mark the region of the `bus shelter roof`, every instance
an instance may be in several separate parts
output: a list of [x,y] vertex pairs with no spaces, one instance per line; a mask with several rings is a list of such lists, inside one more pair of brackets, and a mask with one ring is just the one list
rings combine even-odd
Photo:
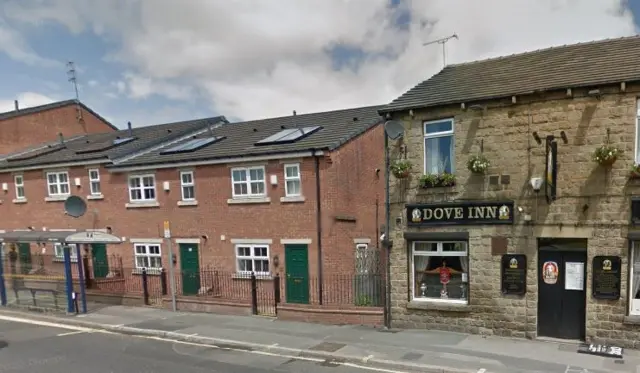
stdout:
[[123,241],[118,237],[108,233],[97,231],[31,231],[8,231],[4,233],[0,233],[0,242],[5,243],[45,243],[84,244],[119,244]]

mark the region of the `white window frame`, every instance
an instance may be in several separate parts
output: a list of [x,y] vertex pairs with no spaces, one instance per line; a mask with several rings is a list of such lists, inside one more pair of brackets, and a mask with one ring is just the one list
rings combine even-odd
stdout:
[[[288,197],[296,197],[302,195],[302,189],[301,170],[300,163],[290,163],[284,165],[284,172],[285,194]],[[293,181],[298,183],[299,187],[298,188],[299,193],[292,193],[289,191],[288,182]],[[287,177],[287,168],[295,168],[297,171],[297,177]]]
[[[64,257],[63,246],[61,243],[54,243],[53,246],[54,256],[56,261],[64,261]],[[68,244],[70,252],[70,258],[71,262],[76,262],[78,261],[76,244]]]
[[[447,299],[429,298],[415,297],[415,257],[418,256],[443,257],[466,257],[467,265],[470,266],[469,259],[469,247],[467,241],[459,240],[447,240],[445,241],[413,241],[411,244],[411,256],[410,260],[411,266],[411,279],[410,283],[411,289],[411,301],[420,302],[445,303],[462,304],[468,304],[469,294],[469,275],[467,272],[467,280],[466,299]],[[431,252],[420,251],[416,254],[415,247],[417,243],[428,244],[437,244],[437,251]],[[443,251],[442,246],[446,243],[464,243],[465,251]],[[464,256],[459,254],[464,253]]]
[[[141,271],[143,269],[154,271],[159,271],[163,269],[162,260],[162,248],[160,243],[134,243],[133,247],[134,259],[134,264],[136,269]],[[159,258],[160,263],[160,267],[150,267],[140,266],[138,262],[137,258],[146,258],[150,265],[151,263],[151,258]],[[158,254],[148,252],[150,247],[158,247]],[[140,254],[136,251],[138,247],[144,247],[145,253]]]
[[[270,260],[270,244],[234,244],[234,252],[236,260],[236,272],[240,275],[246,276],[251,275],[252,271],[246,271],[240,270],[240,260],[252,260],[252,266],[253,272],[258,276],[270,276],[271,261]],[[255,271],[256,266],[255,265],[255,260],[267,260],[267,265],[268,271]],[[256,256],[253,248],[266,248],[266,256]],[[242,248],[250,248],[250,256],[240,256],[237,249]]]
[[[231,169],[232,195],[233,198],[245,198],[266,197],[267,193],[266,172],[265,166],[254,166],[250,167],[237,167]],[[263,193],[256,194],[252,194],[251,189],[251,183],[258,183],[262,181],[263,187]],[[251,180],[250,178],[251,170],[257,170],[257,169],[261,170],[263,175],[263,180]],[[237,171],[244,171],[246,174],[246,180],[242,181],[237,181],[233,179],[233,174]],[[235,185],[239,184],[245,184],[247,187],[247,194],[236,194],[235,189]]]
[[[46,173],[47,187],[47,192],[49,197],[60,197],[69,196],[71,193],[70,189],[70,184],[69,175],[68,171],[53,171]],[[51,175],[56,175],[56,181],[53,183],[50,182],[49,177]],[[66,175],[66,182],[60,182],[60,175]],[[51,193],[51,187],[54,186],[58,189],[56,193]],[[62,192],[62,187],[66,185],[68,191],[65,193]]]
[[[99,169],[95,168],[88,170],[89,179],[90,191],[90,195],[95,196],[100,196],[102,195]],[[97,178],[92,178],[92,173],[96,174]],[[94,187],[97,185],[97,192]]]
[[629,274],[628,299],[628,303],[629,315],[636,316],[640,316],[640,299],[634,301],[633,287],[634,281],[634,269],[636,265],[640,266],[640,258],[636,258],[635,255],[636,247],[640,252],[640,241],[632,241],[629,260]]
[[640,99],[638,99],[636,105],[637,103],[636,110],[637,108],[636,119],[635,129],[634,156],[634,160],[635,164],[640,164]]
[[25,200],[26,198],[25,190],[24,185],[24,175],[20,174],[21,175],[14,175],[15,196],[16,200]]
[[[181,188],[181,193],[182,201],[194,201],[196,200],[195,189],[195,183],[194,172],[192,171],[182,171],[179,173]],[[193,197],[187,198],[189,197],[185,197],[185,189],[188,189],[191,188]],[[186,174],[190,175],[191,181],[190,183],[185,183],[183,179],[183,175],[188,175]]]
[[[424,174],[431,174],[430,170],[427,170],[427,148],[426,143],[428,139],[438,138],[445,137],[452,137],[452,143],[454,146],[450,156],[451,172],[453,175],[455,172],[455,137],[454,133],[455,129],[455,122],[453,118],[444,118],[446,119],[441,119],[423,122],[423,155],[424,167],[423,165]],[[428,125],[440,122],[451,122],[451,130],[432,133],[427,133],[426,129]]]
[[[156,202],[157,200],[156,179],[154,174],[136,174],[134,175],[129,175],[128,180],[128,187],[129,199],[131,203],[137,203]],[[153,187],[144,187],[144,178],[148,177],[152,178],[153,182]],[[132,193],[133,190],[140,190],[141,199],[134,199]],[[145,198],[145,190],[151,190],[152,188],[153,192],[154,198]],[[140,187],[132,187],[131,184],[132,179],[139,179]]]

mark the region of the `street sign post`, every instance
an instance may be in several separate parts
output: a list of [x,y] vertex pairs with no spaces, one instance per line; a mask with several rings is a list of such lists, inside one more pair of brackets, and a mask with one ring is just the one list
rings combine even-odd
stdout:
[[168,220],[164,222],[163,226],[164,230],[164,237],[167,241],[167,246],[169,253],[169,264],[168,262],[169,270],[170,284],[172,304],[172,308],[173,312],[177,312],[175,282],[174,273],[173,262],[174,264],[173,255],[171,237],[170,227],[170,223]]

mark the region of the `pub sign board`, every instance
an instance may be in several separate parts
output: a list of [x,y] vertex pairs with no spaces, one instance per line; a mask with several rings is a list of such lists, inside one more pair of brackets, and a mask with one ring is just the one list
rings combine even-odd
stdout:
[[527,259],[525,254],[506,254],[502,256],[501,263],[501,290],[504,295],[524,295],[526,292],[527,264]]
[[514,201],[508,201],[496,202],[494,201],[469,201],[465,202],[440,203],[430,204],[406,204],[407,221],[409,226],[457,225],[507,224],[513,224],[514,220]]
[[621,273],[622,261],[619,256],[597,256],[593,258],[592,265],[592,296],[597,299],[601,299],[616,300],[620,298],[621,286]]

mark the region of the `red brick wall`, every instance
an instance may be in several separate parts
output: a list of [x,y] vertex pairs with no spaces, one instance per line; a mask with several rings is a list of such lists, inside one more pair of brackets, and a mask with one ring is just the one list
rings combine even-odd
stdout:
[[96,133],[112,131],[115,130],[102,120],[85,110],[81,111],[84,121],[84,125],[79,124],[76,119],[76,105],[66,106],[29,114],[22,115],[0,121],[0,154],[5,154],[21,150],[30,146],[56,140],[60,132],[66,137],[86,133]]
[[[230,174],[230,168],[238,165],[213,165],[194,168],[198,206],[184,207],[176,206],[181,197],[178,169],[163,169],[155,171],[157,198],[161,207],[127,209],[128,197],[128,174],[113,174],[101,169],[101,185],[105,200],[88,200],[87,215],[77,219],[63,215],[63,202],[43,202],[46,195],[46,181],[42,170],[24,172],[26,204],[12,204],[15,194],[12,174],[0,174],[0,183],[9,183],[9,192],[0,191],[0,229],[23,229],[31,225],[40,231],[41,227],[86,229],[111,227],[114,235],[130,238],[161,238],[163,220],[170,220],[173,238],[199,238],[205,234],[209,238],[200,242],[200,267],[210,266],[230,272],[235,271],[234,246],[230,239],[254,238],[273,239],[269,256],[279,255],[281,268],[271,270],[281,272],[284,268],[284,248],[279,239],[310,239],[309,256],[311,277],[317,275],[316,194],[313,158],[306,158],[301,162],[302,192],[306,200],[300,203],[282,203],[279,198],[284,196],[284,163],[292,163],[297,161],[266,161],[267,192],[272,201],[268,204],[228,204],[226,200],[232,197]],[[378,126],[345,145],[331,155],[331,163],[323,156],[320,163],[323,216],[323,253],[325,273],[352,273],[354,268],[354,238],[369,238],[374,246],[376,241],[376,228],[383,223],[384,172],[375,173],[375,169],[383,167],[382,126]],[[85,197],[89,194],[88,166],[69,169],[72,193]],[[133,268],[133,243],[109,246],[110,254],[121,254],[125,268]],[[356,222],[339,222],[334,219],[335,215],[353,216]],[[278,186],[271,186],[268,177],[273,174],[278,175]],[[170,192],[165,192],[161,186],[165,180],[170,182]],[[76,177],[82,178],[82,188],[77,188],[73,182]],[[168,262],[166,245],[162,245],[165,267]],[[177,254],[179,249],[175,243],[172,250]],[[378,213],[376,217],[376,198],[379,203]]]

